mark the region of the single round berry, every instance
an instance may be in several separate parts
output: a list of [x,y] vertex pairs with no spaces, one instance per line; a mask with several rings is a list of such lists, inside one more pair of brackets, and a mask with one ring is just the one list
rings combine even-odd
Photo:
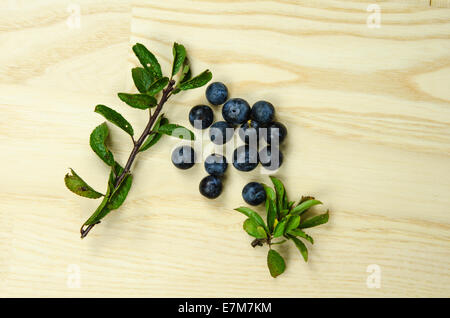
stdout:
[[254,120],[249,120],[240,126],[240,127],[238,131],[239,136],[245,143],[257,146],[259,142],[259,130],[260,124]]
[[219,121],[211,125],[209,132],[209,133],[211,141],[215,144],[220,145],[224,144],[230,140],[233,136],[234,132],[234,128],[232,125],[225,121]]
[[259,183],[255,182],[251,182],[246,185],[245,186],[242,191],[242,196],[245,202],[246,202],[251,205],[258,205],[266,201],[266,193],[264,187]]
[[222,190],[222,182],[221,180],[218,176],[210,175],[202,179],[199,185],[199,190],[202,195],[208,198],[212,199],[216,198],[221,194]]
[[206,172],[211,175],[222,176],[225,172],[228,166],[228,164],[225,157],[221,155],[217,154],[210,154],[206,159],[204,165]]
[[197,105],[190,110],[189,115],[189,120],[192,126],[198,129],[205,129],[209,127],[213,122],[214,116],[212,109],[209,106],[205,105]]
[[222,114],[224,119],[228,122],[234,125],[238,125],[243,123],[248,120],[251,112],[249,104],[244,100],[240,98],[232,98],[225,103],[222,109]]
[[228,96],[228,90],[226,86],[223,83],[219,82],[213,82],[207,87],[206,92],[206,97],[209,102],[213,105],[220,105],[224,103],[227,100]]
[[275,111],[274,107],[270,102],[264,101],[258,101],[252,106],[251,113],[251,117],[262,125],[270,124],[273,120],[275,115]]
[[251,147],[248,145],[244,145],[235,149],[233,153],[233,165],[237,170],[244,171],[250,171],[256,168],[258,164],[258,155],[257,148]]
[[286,127],[282,124],[278,122],[274,122],[267,127],[267,132],[263,133],[262,134],[267,143],[270,144],[278,145],[282,143],[285,139],[287,135],[287,131]]
[[283,155],[281,151],[276,147],[272,145],[271,145],[264,147],[259,153],[259,161],[261,162],[262,166],[268,170],[275,170],[279,168],[283,162]]
[[190,146],[184,145],[185,146],[180,146],[178,147],[173,150],[171,158],[172,162],[177,168],[182,169],[188,169],[192,167],[195,163],[195,153],[194,149]]

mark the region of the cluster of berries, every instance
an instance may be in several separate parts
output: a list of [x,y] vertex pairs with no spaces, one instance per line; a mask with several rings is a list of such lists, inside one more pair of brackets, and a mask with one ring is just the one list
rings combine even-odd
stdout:
[[[214,113],[211,107],[206,105],[198,105],[192,108],[189,114],[189,120],[193,127],[199,129],[209,129],[210,140],[217,145],[223,145],[233,138],[236,126],[239,126],[238,135],[245,144],[236,148],[233,153],[232,160],[233,166],[239,171],[250,171],[256,168],[259,163],[268,170],[277,170],[283,162],[283,155],[278,146],[285,140],[287,133],[286,127],[281,123],[274,121],[275,115],[275,107],[268,101],[258,101],[251,107],[245,99],[237,98],[228,99],[228,89],[222,82],[213,82],[206,88],[206,97],[209,103],[215,106],[223,105],[222,110],[223,121],[214,122]],[[219,154],[211,154],[206,159],[204,165],[208,176],[201,180],[199,188],[201,194],[208,198],[216,198],[222,193],[222,178],[229,164],[225,157]],[[172,154],[172,162],[177,168],[188,169],[194,165],[196,157],[194,149],[189,146],[185,145],[176,148]],[[265,192],[261,184],[252,181],[243,188],[243,197],[246,202],[253,205],[261,204],[265,199]],[[262,137],[268,144],[259,151],[260,141]]]

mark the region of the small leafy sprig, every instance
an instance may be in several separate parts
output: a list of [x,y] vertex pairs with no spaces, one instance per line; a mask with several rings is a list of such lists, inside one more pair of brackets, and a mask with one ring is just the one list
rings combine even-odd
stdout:
[[[306,246],[302,239],[314,245],[314,239],[303,231],[303,229],[314,227],[328,222],[330,212],[304,219],[301,217],[312,207],[322,203],[313,197],[308,196],[302,197],[298,204],[293,201],[289,201],[286,190],[282,182],[271,175],[271,180],[275,189],[263,184],[266,194],[266,199],[265,206],[267,214],[267,222],[256,212],[249,208],[245,207],[241,207],[234,209],[248,217],[243,224],[244,230],[251,236],[255,238],[251,244],[252,247],[261,246],[268,243],[269,249],[267,259],[267,263],[271,276],[275,278],[285,271],[285,262],[282,256],[271,247],[274,245],[279,245],[291,240],[298,249],[306,262],[308,259],[308,251]],[[274,242],[274,238],[279,240]]]
[[[195,138],[193,133],[185,127],[170,123],[161,112],[165,104],[170,97],[182,91],[197,88],[203,86],[211,80],[212,76],[211,72],[207,70],[192,78],[191,69],[184,46],[177,43],[173,44],[173,63],[170,77],[164,77],[158,59],[143,45],[138,43],[133,46],[133,51],[142,65],[132,69],[132,77],[139,94],[118,93],[118,97],[129,106],[141,110],[148,110],[149,114],[148,123],[138,139],[136,139],[132,125],[118,112],[104,105],[96,105],[95,111],[113,124],[119,127],[131,137],[133,147],[124,168],[115,160],[112,152],[108,149],[106,142],[109,132],[106,122],[102,123],[94,129],[90,136],[90,145],[93,151],[111,168],[105,194],[96,191],[71,169],[64,179],[66,185],[69,190],[80,196],[92,199],[103,198],[99,206],[80,228],[81,239],[110,212],[119,208],[125,200],[131,187],[133,177],[130,172],[131,167],[138,154],[148,149],[157,143],[164,134],[190,140]],[[178,82],[173,78],[178,75]]]

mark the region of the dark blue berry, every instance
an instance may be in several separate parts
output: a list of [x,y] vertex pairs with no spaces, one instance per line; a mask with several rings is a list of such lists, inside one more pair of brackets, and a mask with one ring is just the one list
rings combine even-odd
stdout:
[[274,107],[270,102],[264,101],[258,101],[252,106],[251,113],[251,117],[262,125],[270,124],[273,120],[275,115],[275,111]]
[[222,109],[222,114],[224,119],[228,122],[234,125],[238,125],[243,123],[248,120],[251,112],[249,104],[244,100],[240,98],[232,98],[225,103]]
[[237,170],[244,171],[250,171],[256,168],[258,164],[258,155],[257,148],[251,147],[246,145],[238,147],[234,150],[233,157],[233,165]]
[[258,205],[266,201],[266,193],[264,188],[261,183],[254,182],[250,182],[243,188],[242,192],[242,196],[245,202],[246,202],[251,205]]
[[278,145],[282,143],[285,139],[287,135],[287,131],[286,127],[282,124],[278,122],[274,122],[267,127],[267,131],[262,133],[263,136],[267,143],[270,144]]
[[195,154],[194,150],[191,146],[183,145],[185,146],[180,146],[176,148],[173,150],[171,158],[172,162],[177,168],[182,169],[188,169],[192,167],[195,163]]
[[249,120],[240,126],[240,127],[238,131],[239,136],[245,143],[250,144],[250,142],[252,146],[257,146],[259,142],[259,127],[260,127],[259,123],[253,120]]
[[234,132],[234,129],[232,125],[227,122],[223,121],[218,121],[211,126],[209,132],[210,138],[212,142],[218,145],[220,145],[224,144],[229,141],[232,137]]
[[211,175],[222,176],[225,172],[228,166],[228,164],[225,157],[221,155],[217,154],[210,154],[206,159],[204,165],[206,172]]
[[281,151],[276,147],[272,145],[271,145],[264,147],[259,153],[259,161],[261,162],[262,166],[268,170],[275,170],[279,168],[283,162],[283,155]]
[[206,97],[209,102],[213,105],[220,105],[224,103],[227,100],[228,96],[228,90],[226,86],[223,83],[219,82],[213,82],[207,87],[206,92]]
[[[209,127],[213,122],[214,116],[212,109],[209,106],[205,105],[197,105],[190,110],[189,115],[189,120],[192,126],[198,129],[205,129]],[[194,126],[196,122],[198,126]]]
[[199,190],[202,195],[206,197],[211,199],[216,198],[221,194],[222,190],[222,182],[220,178],[216,176],[212,175],[209,175],[201,180],[199,187]]

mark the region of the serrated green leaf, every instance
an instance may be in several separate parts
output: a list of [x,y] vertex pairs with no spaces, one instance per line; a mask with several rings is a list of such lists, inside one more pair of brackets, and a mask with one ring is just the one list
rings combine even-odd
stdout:
[[[147,93],[150,95],[155,95],[166,87],[169,81],[169,78],[165,77],[163,77],[153,83],[149,88]],[[156,103],[155,104],[156,106]]]
[[329,211],[326,212],[326,213],[309,218],[302,222],[300,224],[298,228],[302,229],[303,228],[309,228],[317,226],[323,224],[327,223],[329,219]]
[[193,89],[204,86],[206,84],[212,79],[212,74],[209,70],[205,70],[204,72],[193,78],[184,82],[180,83],[178,87],[181,90],[186,90]]
[[320,204],[322,204],[323,203],[317,200],[311,199],[306,201],[305,201],[296,206],[291,212],[291,215],[301,215],[307,211],[307,210],[313,206]]
[[271,276],[275,278],[281,274],[285,271],[285,262],[283,258],[279,253],[272,249],[270,249],[268,253],[267,259],[267,263]]
[[135,135],[134,134],[134,131],[132,126],[121,114],[110,108],[104,105],[97,105],[94,111],[99,114],[103,116],[103,117],[123,130],[131,136]]
[[300,237],[305,239],[311,243],[312,244],[314,244],[314,241],[312,237],[307,234],[303,231],[299,229],[293,229],[286,232],[291,235]]
[[297,238],[293,236],[289,236],[290,239],[292,239],[298,249],[303,257],[305,261],[306,263],[308,259],[308,251],[306,245],[301,241]]
[[253,220],[254,222],[260,226],[262,226],[266,232],[268,232],[268,228],[259,214],[249,208],[245,207],[238,207],[240,208],[236,208],[235,210],[245,215],[249,218]]
[[[285,188],[282,182],[278,179],[276,177],[270,176],[270,178],[274,186],[276,194],[276,198],[277,208],[280,212],[284,209],[285,189]],[[281,215],[280,215],[281,217],[283,216]]]
[[265,206],[267,214],[267,224],[271,232],[273,230],[275,225],[275,221],[277,218],[276,197],[275,191],[270,187],[264,184],[262,184],[265,190],[266,194],[266,199]]
[[113,193],[108,201],[107,207],[108,209],[113,210],[117,209],[122,205],[126,198],[131,187],[132,181],[132,175],[128,174]]
[[154,79],[151,73],[145,69],[141,67],[137,67],[132,69],[132,77],[135,85],[139,92],[143,94],[147,92],[151,84],[153,83]]
[[68,189],[74,193],[83,197],[94,199],[96,199],[102,196],[103,196],[103,194],[96,191],[85,182],[82,178],[77,175],[73,169],[70,169],[72,175],[68,174],[67,173],[64,179],[65,183],[65,184]]
[[[145,141],[142,145],[139,151],[142,152],[148,149],[154,145],[159,141],[163,134],[162,133],[152,132],[147,138]],[[153,130],[157,130],[161,124],[164,125],[169,123],[169,122],[167,118],[163,118],[163,115],[161,115],[156,122],[153,128]]]
[[180,69],[183,65],[184,61],[186,57],[186,50],[184,46],[177,43],[173,43],[173,55],[174,57],[172,69],[172,76],[174,76]]
[[273,236],[274,238],[283,236],[285,232],[286,224],[286,219],[282,220],[283,221],[278,222],[274,229],[273,234]]
[[259,239],[262,239],[267,237],[267,235],[264,229],[256,223],[253,219],[249,218],[245,220],[243,224],[243,228],[249,235]]
[[163,124],[165,125],[161,125],[158,129],[157,132],[171,136],[176,137],[187,140],[195,140],[195,136],[193,132],[186,128],[180,125],[174,124]]
[[139,60],[143,67],[151,73],[154,79],[158,79],[162,77],[161,67],[156,57],[143,45],[139,43],[138,43],[133,46],[133,51]]
[[134,94],[122,93],[118,93],[118,97],[124,102],[128,105],[134,108],[141,109],[147,109],[156,106],[157,102],[157,100],[152,96],[145,94]]
[[297,215],[291,215],[287,217],[289,218],[288,219],[286,225],[285,232],[289,232],[290,230],[295,229],[299,226],[301,217]]
[[90,145],[93,150],[104,162],[110,166],[113,166],[115,163],[113,155],[107,147],[105,143],[109,133],[109,131],[105,121],[104,123],[96,127],[93,131],[90,136]]

